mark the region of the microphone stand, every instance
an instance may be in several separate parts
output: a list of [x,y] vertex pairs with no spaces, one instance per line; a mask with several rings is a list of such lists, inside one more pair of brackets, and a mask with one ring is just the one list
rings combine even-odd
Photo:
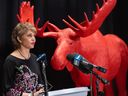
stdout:
[[44,96],[48,96],[48,87],[47,80],[45,67],[46,67],[45,63],[41,60],[42,66],[42,73],[44,76],[44,89],[45,93],[44,91]]
[[91,96],[93,96],[93,92],[92,85],[92,75],[93,75],[91,71],[90,74],[90,92]]
[[98,95],[99,92],[99,81],[96,77],[96,89]]
[[[95,72],[93,71],[91,71],[92,73],[96,78],[96,86],[97,94],[99,93],[99,80],[104,84],[109,84],[109,81],[103,78]],[[97,96],[98,96],[99,95],[97,95]]]
[[103,78],[96,73],[97,72],[92,71],[93,75],[95,75],[97,79],[102,80],[100,81],[104,84],[109,84],[109,81]]
[[91,96],[93,96],[92,89],[92,76],[93,74],[96,78],[96,85],[97,95],[99,91],[99,80],[104,84],[109,84],[109,81],[103,78],[95,72],[94,73],[93,68],[88,66],[88,68],[86,68],[88,72],[86,73],[90,73],[90,79],[91,85],[90,83]]

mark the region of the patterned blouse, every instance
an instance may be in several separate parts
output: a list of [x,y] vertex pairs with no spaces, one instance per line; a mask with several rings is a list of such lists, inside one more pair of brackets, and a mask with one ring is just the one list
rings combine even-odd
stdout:
[[11,55],[8,56],[5,61],[4,68],[4,91],[6,95],[7,96],[21,96],[23,92],[30,93],[35,90],[37,90],[41,87],[43,87],[42,75],[40,70],[41,70],[39,65],[36,61],[36,56],[33,54],[31,54],[31,57],[27,60],[20,59]]

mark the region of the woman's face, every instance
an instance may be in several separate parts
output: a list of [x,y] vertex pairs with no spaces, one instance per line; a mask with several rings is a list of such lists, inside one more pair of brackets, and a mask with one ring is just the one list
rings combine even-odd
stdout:
[[30,49],[34,48],[35,43],[36,41],[35,35],[37,34],[31,31],[30,31],[26,32],[26,33],[22,35],[21,40],[21,44],[20,42],[22,48],[23,47],[28,49]]

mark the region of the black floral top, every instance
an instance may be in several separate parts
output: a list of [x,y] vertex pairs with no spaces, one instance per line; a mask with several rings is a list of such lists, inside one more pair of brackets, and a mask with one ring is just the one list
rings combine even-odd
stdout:
[[37,90],[41,87],[43,87],[42,75],[40,70],[41,70],[39,65],[36,61],[36,56],[33,54],[31,54],[31,57],[27,60],[20,59],[11,55],[8,56],[5,61],[4,68],[4,91],[6,95],[7,96],[21,96],[23,92],[29,93],[35,90]]

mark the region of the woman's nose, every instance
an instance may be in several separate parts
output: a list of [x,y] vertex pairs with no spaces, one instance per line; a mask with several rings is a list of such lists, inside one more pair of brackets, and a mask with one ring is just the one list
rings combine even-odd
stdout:
[[34,35],[32,38],[33,41],[36,41],[36,39]]

